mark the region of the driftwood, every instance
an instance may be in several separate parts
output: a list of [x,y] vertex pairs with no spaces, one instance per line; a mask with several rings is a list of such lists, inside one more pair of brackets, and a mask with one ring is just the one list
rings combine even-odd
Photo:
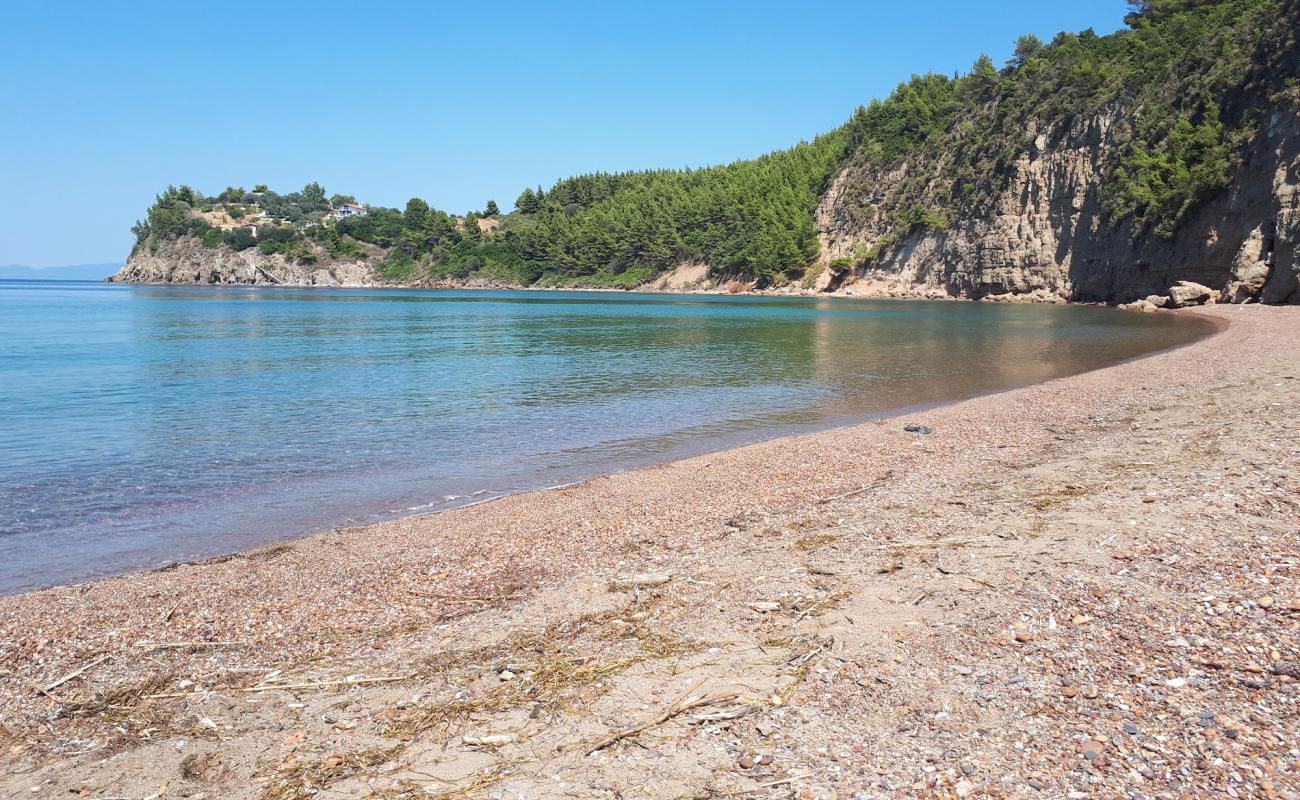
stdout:
[[615,591],[619,590],[636,589],[661,585],[670,582],[673,576],[669,573],[648,573],[617,577],[610,582],[609,588]]

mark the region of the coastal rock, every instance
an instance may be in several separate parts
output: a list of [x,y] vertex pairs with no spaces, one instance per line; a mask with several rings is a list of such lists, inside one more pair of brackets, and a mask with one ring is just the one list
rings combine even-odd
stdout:
[[189,236],[159,244],[156,248],[136,247],[122,269],[107,280],[116,283],[290,286],[319,287],[362,287],[384,285],[366,258],[336,261],[321,265],[293,262],[281,254],[265,255],[253,247],[239,252],[224,248],[208,248],[196,237]]
[[1260,225],[1255,228],[1243,243],[1233,262],[1231,279],[1219,296],[1219,302],[1238,303],[1247,303],[1257,299],[1265,286],[1272,271],[1273,245],[1274,240],[1272,225],[1266,235],[1264,226]]
[[956,153],[942,152],[885,166],[850,165],[835,176],[815,212],[824,264],[852,262],[832,287],[846,294],[873,296],[917,296],[926,291],[941,291],[945,296],[996,299],[1045,293],[1074,300],[1129,304],[1141,300],[1165,308],[1153,296],[1184,280],[1209,288],[1212,299],[1224,302],[1300,302],[1300,263],[1295,246],[1300,239],[1300,109],[1282,105],[1253,139],[1231,179],[1231,190],[1220,193],[1191,212],[1171,239],[1135,231],[1130,220],[1115,225],[1106,212],[1101,199],[1110,160],[1135,122],[1131,110],[1111,105],[1092,115],[1080,115],[1061,129],[1028,131],[1020,156],[1009,164],[1006,185],[979,214],[952,214],[945,225],[901,226],[890,211],[912,201],[917,183],[933,183],[934,196],[925,198],[936,210],[946,207],[948,183],[929,179],[955,165]]
[[1208,287],[1191,281],[1179,281],[1169,289],[1170,307],[1175,308],[1206,304],[1208,302],[1212,302],[1216,293]]
[[1122,304],[1118,306],[1119,310],[1143,312],[1153,312],[1159,310],[1158,306],[1147,300],[1139,300],[1129,303]]

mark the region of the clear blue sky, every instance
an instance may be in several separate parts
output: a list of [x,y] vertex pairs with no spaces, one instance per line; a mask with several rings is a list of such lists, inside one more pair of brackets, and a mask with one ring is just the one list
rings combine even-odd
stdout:
[[212,195],[231,184],[291,191],[312,180],[372,204],[400,206],[413,195],[454,213],[481,207],[491,197],[508,210],[521,188],[581,172],[714,164],[778,149],[839,125],[860,104],[885,94],[913,73],[965,71],[982,51],[1005,61],[1017,35],[1094,27],[1101,34],[1121,27],[1125,0],[914,0],[910,2],[646,2],[556,3],[310,2],[99,2],[9,4],[0,31],[0,262],[40,266],[123,260],[132,244],[128,228],[166,184],[189,183]]

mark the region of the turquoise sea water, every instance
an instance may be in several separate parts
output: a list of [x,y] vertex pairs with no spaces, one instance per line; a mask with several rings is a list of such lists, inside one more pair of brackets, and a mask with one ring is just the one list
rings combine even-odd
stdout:
[[1090,369],[1197,338],[1207,327],[1193,320],[1079,307],[606,293],[133,287],[78,283],[0,282],[0,593],[223,553],[284,536],[420,512],[931,403],[953,400]]

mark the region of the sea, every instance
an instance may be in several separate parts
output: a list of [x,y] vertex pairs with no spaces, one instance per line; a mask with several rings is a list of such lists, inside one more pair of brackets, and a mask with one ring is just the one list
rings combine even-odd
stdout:
[[549,291],[470,291],[134,286],[81,282],[0,281],[0,593],[13,593],[234,552],[287,537],[440,510],[781,436],[873,419],[1091,370],[1189,342],[1209,333],[1208,323],[1172,315],[1127,313],[1099,307],[860,299]]

